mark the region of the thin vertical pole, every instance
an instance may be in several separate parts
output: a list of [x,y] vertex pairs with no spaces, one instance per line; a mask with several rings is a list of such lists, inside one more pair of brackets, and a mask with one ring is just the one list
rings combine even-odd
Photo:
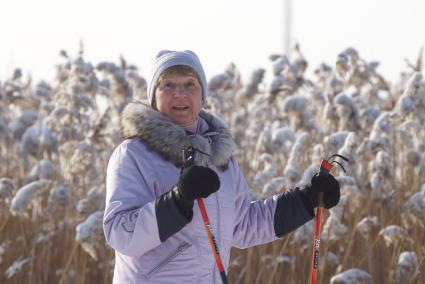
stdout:
[[285,1],[284,14],[284,53],[290,60],[291,54],[291,49],[292,43],[291,45],[292,31],[292,1],[290,0],[283,0]]

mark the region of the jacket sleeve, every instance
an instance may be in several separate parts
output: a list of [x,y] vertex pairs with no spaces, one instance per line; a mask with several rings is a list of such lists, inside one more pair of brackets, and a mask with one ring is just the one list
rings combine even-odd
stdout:
[[[240,248],[245,248],[269,242],[277,239],[286,233],[300,226],[312,218],[308,213],[303,204],[301,198],[297,195],[285,193],[268,197],[264,200],[250,201],[249,190],[247,183],[236,161],[233,158],[230,164],[231,168],[234,172],[234,176],[236,195],[235,205],[236,215],[235,226],[233,236],[233,246]],[[283,218],[286,222],[280,222],[276,225],[275,218]],[[276,212],[281,213],[276,216]]]
[[[106,183],[106,203],[103,223],[104,233],[108,244],[117,251],[128,256],[139,256],[154,248],[171,235],[188,223],[187,219],[179,212],[169,192],[157,197],[155,195],[155,188],[159,187],[155,173],[147,160],[140,157],[140,153],[132,148],[132,142],[125,141],[115,149],[111,156],[108,165]],[[162,222],[167,219],[167,223],[172,223],[172,228]],[[168,220],[165,216],[172,216]]]

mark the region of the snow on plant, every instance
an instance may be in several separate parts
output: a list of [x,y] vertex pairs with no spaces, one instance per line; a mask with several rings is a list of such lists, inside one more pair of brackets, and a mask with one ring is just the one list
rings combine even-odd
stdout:
[[286,191],[287,188],[287,184],[290,182],[284,177],[274,177],[264,185],[262,191],[262,195],[265,197],[276,194]]
[[26,129],[22,137],[21,152],[25,159],[28,159],[28,154],[38,158],[42,156],[44,152],[48,153],[49,155],[57,151],[57,140],[52,130],[46,127],[41,126],[37,125],[34,125]]
[[329,153],[337,153],[337,152],[344,144],[346,140],[346,139],[350,133],[349,131],[338,131],[324,137],[324,144],[326,147]]
[[360,120],[358,107],[354,101],[351,97],[344,93],[341,93],[336,96],[334,100],[336,107],[336,111],[338,115],[339,121],[339,130],[345,130],[358,131],[360,128]]
[[7,279],[9,279],[11,278],[20,272],[23,266],[31,260],[31,258],[23,258],[21,257],[13,263],[5,272]]
[[399,257],[398,262],[395,269],[394,276],[395,283],[399,283],[401,284],[407,283],[414,283],[415,279],[419,273],[419,262],[416,253],[411,251],[406,251],[401,253]]
[[77,206],[77,211],[80,216],[87,216],[92,213],[99,210],[103,210],[105,205],[104,203],[105,195],[105,188],[103,187],[96,187],[96,186],[92,188],[87,192],[86,197],[79,200]]
[[314,222],[308,222],[296,230],[293,234],[292,244],[296,244],[299,248],[300,252],[305,253],[307,254],[310,249],[311,249],[311,245],[313,238],[314,226]]
[[48,202],[46,210],[46,211],[48,215],[57,217],[60,216],[64,216],[66,208],[69,202],[70,189],[69,185],[59,185],[61,186],[57,186],[50,190],[48,198]]
[[103,238],[103,226],[102,228],[103,220],[103,211],[96,211],[87,217],[87,218],[84,222],[77,225],[76,230],[76,238],[75,236],[76,241],[80,243],[83,248],[94,260],[98,260],[99,250],[101,249]]
[[391,225],[384,228],[378,233],[383,239],[387,247],[392,246],[396,246],[404,242],[407,242],[412,243],[412,239],[410,237],[408,232],[404,229],[399,226],[395,225]]
[[310,184],[312,177],[317,173],[320,166],[318,165],[320,164],[312,164],[304,171],[302,175],[301,180],[298,181],[295,186],[298,187],[303,187]]
[[37,180],[26,185],[20,188],[16,193],[12,200],[10,208],[12,214],[15,215],[19,214],[25,217],[29,217],[28,210],[31,204],[36,204],[38,196],[47,190],[51,184],[51,181],[45,180]]
[[2,264],[2,259],[3,261],[2,256],[3,256],[10,246],[12,242],[9,240],[7,240],[0,244],[0,264]]
[[341,196],[348,196],[346,197],[350,199],[349,205],[350,212],[355,213],[355,212],[361,205],[364,199],[364,193],[360,191],[360,189],[357,183],[355,178],[351,176],[343,175],[344,176],[339,176],[336,178],[338,181],[340,185]]
[[301,177],[301,166],[300,161],[305,154],[308,147],[308,143],[309,143],[311,139],[311,135],[307,132],[303,132],[298,135],[296,140],[291,150],[289,158],[286,165],[284,169],[284,176],[286,177],[293,183],[297,182]]
[[348,231],[347,226],[343,224],[342,217],[343,219],[344,210],[347,204],[347,196],[341,196],[338,206],[334,207],[329,210],[330,216],[326,220],[323,226],[322,231],[322,239],[332,241],[337,241],[341,239]]
[[294,131],[287,127],[282,127],[280,128],[272,129],[271,132],[271,139],[269,147],[273,151],[280,152],[286,156],[288,155],[291,148],[296,138]]
[[43,179],[50,180],[54,180],[56,174],[55,167],[51,161],[46,159],[42,159],[35,165],[33,167],[29,173],[26,178],[26,182],[28,183],[36,180]]
[[378,220],[379,219],[375,216],[371,217],[367,217],[363,218],[360,222],[357,223],[356,228],[361,234],[364,238],[368,240],[370,237],[372,232],[377,228],[379,224]]
[[[418,115],[417,110],[425,108],[425,94],[423,84],[422,86],[423,80],[423,75],[419,72],[415,72],[411,77],[408,82],[403,95],[399,99],[395,107],[395,111],[399,114],[404,117],[410,116],[413,118]],[[423,112],[422,114],[418,114],[423,117]]]
[[387,152],[383,151],[379,151],[376,156],[375,160],[372,163],[372,169],[373,173],[370,179],[371,189],[372,189],[371,196],[376,199],[381,199],[389,197],[393,194],[394,190],[392,180],[394,172],[393,169],[393,164],[390,156]]
[[358,137],[354,132],[350,132],[347,136],[342,147],[339,149],[337,153],[349,159],[349,161],[344,163],[344,167],[346,170],[346,174],[353,177],[357,178],[357,172],[359,167],[357,164],[356,153],[358,145]]
[[249,80],[243,89],[242,94],[243,95],[245,99],[251,98],[255,95],[259,93],[259,86],[262,82],[265,74],[265,69],[261,68],[258,68],[252,72]]
[[332,277],[330,281],[330,284],[372,284],[372,276],[367,272],[356,268],[352,268],[347,270]]
[[15,183],[12,179],[6,178],[1,178],[0,181],[0,201],[4,200],[4,201],[8,202],[11,198],[13,195],[14,191],[16,187]]
[[425,184],[423,184],[422,189],[418,192],[414,193],[406,202],[404,206],[404,210],[402,214],[402,219],[404,223],[407,227],[412,228],[417,226],[425,228]]
[[303,96],[298,95],[294,95],[288,97],[282,101],[279,107],[283,113],[287,116],[290,121],[290,127],[295,131],[300,129],[309,130],[313,130],[318,129],[313,119],[313,114],[308,106],[307,99]]
[[262,170],[260,171],[254,176],[253,181],[253,185],[256,187],[262,187],[266,182],[274,177],[277,173],[277,164],[275,158],[271,155],[267,153],[263,153],[259,158],[258,162],[257,163],[258,167],[262,166]]

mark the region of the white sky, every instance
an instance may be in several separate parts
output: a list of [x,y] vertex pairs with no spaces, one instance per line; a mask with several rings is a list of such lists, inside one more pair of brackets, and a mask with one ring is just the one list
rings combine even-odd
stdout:
[[[146,76],[153,56],[161,49],[191,49],[198,54],[209,77],[223,71],[230,62],[234,62],[242,73],[244,80],[256,67],[270,68],[271,64],[267,57],[273,53],[282,53],[284,48],[284,0],[121,0],[117,1],[109,0],[1,0],[0,5],[0,81],[7,79],[16,67],[21,67],[25,74],[31,73],[34,78],[53,81],[54,66],[62,61],[58,51],[64,49],[71,55],[77,55],[80,38],[85,43],[85,59],[95,65],[101,61],[117,61],[121,53],[129,63],[137,65],[142,76]],[[425,0],[292,0],[293,17],[292,39],[299,42],[304,54],[310,64],[309,69],[311,73],[322,61],[333,65],[339,52],[350,46],[356,48],[364,59],[382,62],[378,70],[391,80],[395,80],[406,65],[404,59],[416,60],[419,51],[425,42]]]

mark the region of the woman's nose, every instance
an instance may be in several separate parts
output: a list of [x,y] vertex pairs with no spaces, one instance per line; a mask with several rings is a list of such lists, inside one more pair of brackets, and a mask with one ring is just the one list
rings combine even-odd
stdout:
[[176,85],[175,88],[174,93],[175,97],[177,95],[181,96],[179,95],[186,95],[186,90],[184,86],[182,85]]

